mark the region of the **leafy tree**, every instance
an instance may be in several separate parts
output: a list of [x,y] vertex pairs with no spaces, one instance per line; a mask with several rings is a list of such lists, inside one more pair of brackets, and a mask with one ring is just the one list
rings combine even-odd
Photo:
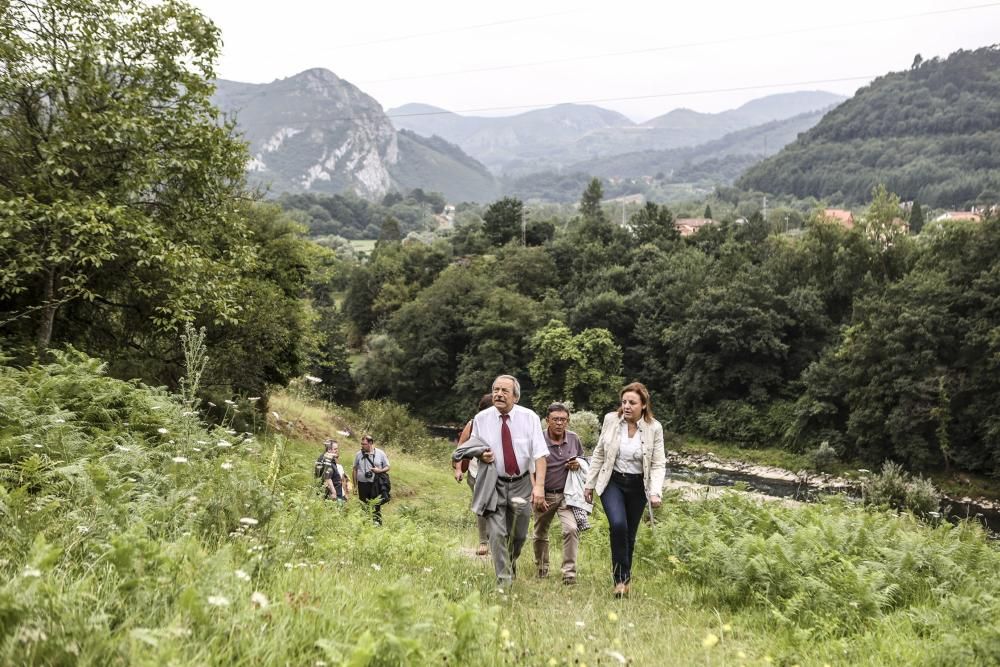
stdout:
[[541,407],[554,401],[571,400],[578,409],[602,410],[615,404],[617,393],[623,383],[621,372],[621,349],[608,331],[601,329],[587,329],[574,336],[568,327],[556,320],[551,320],[546,326],[540,329],[532,336],[530,344],[533,358],[529,365],[529,371],[536,388],[536,406]]
[[582,195],[580,203],[580,213],[585,221],[606,222],[606,216],[601,206],[603,198],[603,189],[600,180],[594,176],[587,186]]
[[518,199],[511,197],[505,197],[492,203],[486,210],[483,215],[485,234],[494,246],[502,246],[514,239],[520,238],[523,218],[523,203]]
[[386,193],[383,197],[381,204],[385,207],[390,207],[394,205],[403,201],[403,196],[399,192],[395,191],[391,191]]
[[377,244],[394,243],[399,243],[402,239],[402,235],[399,223],[394,217],[388,215],[382,223]]
[[526,225],[525,236],[525,243],[529,246],[541,246],[554,238],[555,234],[555,225],[553,221],[545,220],[529,220]]
[[680,240],[680,234],[675,225],[672,213],[666,206],[660,206],[652,202],[647,202],[645,206],[631,216],[629,220],[629,225],[639,243],[647,243],[662,244],[674,242]]
[[61,331],[57,315],[64,304],[82,300],[89,320],[111,319],[126,312],[142,312],[149,326],[165,332],[209,306],[219,322],[235,322],[240,314],[237,272],[255,261],[245,224],[232,213],[235,195],[242,187],[246,150],[210,102],[219,40],[218,29],[191,6],[172,0],[150,6],[135,0],[23,0],[0,4],[0,225],[6,230],[0,237],[0,303],[31,314],[38,351],[44,351],[54,339],[71,339],[73,331]]
[[925,223],[923,211],[919,203],[919,202],[914,201],[910,211],[909,222],[910,232],[915,235],[920,233]]
[[422,244],[390,244],[377,246],[369,263],[353,267],[343,305],[343,313],[350,323],[349,340],[359,346],[364,337],[386,321],[398,309],[412,300],[419,291],[433,283],[437,276],[447,265],[451,258],[450,247],[443,241],[430,246]]

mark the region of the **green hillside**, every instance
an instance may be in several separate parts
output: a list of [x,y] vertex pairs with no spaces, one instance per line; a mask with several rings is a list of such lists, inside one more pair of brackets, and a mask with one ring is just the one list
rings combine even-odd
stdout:
[[[210,427],[164,391],[107,378],[96,360],[68,354],[49,366],[0,367],[0,663],[7,665],[349,665],[353,666],[494,665],[922,665],[988,665],[1000,658],[998,629],[1000,555],[976,524],[925,526],[911,517],[837,502],[794,508],[733,495],[692,501],[668,493],[654,524],[640,527],[633,593],[624,601],[611,598],[606,523],[599,510],[581,543],[578,586],[532,577],[530,545],[521,556],[519,577],[508,594],[497,591],[489,560],[472,555],[475,537],[466,484],[456,484],[445,461],[450,444],[414,434],[421,426],[397,412],[376,408],[328,411],[320,403],[284,395],[271,402],[269,424],[258,433],[236,433],[226,425],[243,405],[231,407],[223,426]],[[354,436],[339,436],[347,468],[359,434],[370,427],[392,462],[393,492],[382,527],[374,526],[355,497],[342,507],[319,498],[311,471],[319,439],[350,428]],[[552,535],[553,559],[559,559],[558,535]]]
[[921,61],[918,56],[910,70],[883,75],[825,116],[823,121],[777,155],[749,169],[737,184],[742,187],[777,194],[824,198],[832,202],[852,205],[865,201],[877,183],[883,183],[904,200],[915,200],[934,207],[959,209],[974,203],[996,203],[1000,198],[1000,48],[996,45],[972,51],[959,51],[942,60]]
[[442,193],[451,201],[469,201],[486,202],[496,198],[498,191],[497,181],[484,166],[466,154],[458,147],[438,137],[425,138],[407,130],[399,130],[397,137],[400,160],[389,168],[390,173],[401,191],[419,188],[429,191]]

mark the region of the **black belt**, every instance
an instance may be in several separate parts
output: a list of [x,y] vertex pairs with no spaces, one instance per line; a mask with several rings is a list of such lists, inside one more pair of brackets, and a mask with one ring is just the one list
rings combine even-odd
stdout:
[[529,473],[525,472],[520,475],[512,476],[498,475],[498,480],[509,483],[519,480],[525,477]]
[[630,481],[633,480],[638,479],[643,477],[643,473],[624,473],[617,471],[612,470],[612,476],[617,476],[625,479]]
[[548,494],[560,494],[564,493],[564,489],[550,489],[546,488],[544,491]]

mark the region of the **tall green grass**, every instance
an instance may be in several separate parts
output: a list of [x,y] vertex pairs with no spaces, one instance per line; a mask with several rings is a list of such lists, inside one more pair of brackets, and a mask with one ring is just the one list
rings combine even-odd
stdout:
[[[281,394],[275,405],[281,427],[251,434],[206,425],[166,391],[107,378],[100,362],[70,351],[48,366],[0,370],[0,664],[22,665],[443,665],[830,665],[995,664],[1000,640],[989,620],[999,617],[996,575],[1000,557],[974,525],[929,527],[910,518],[835,502],[799,509],[757,505],[736,496],[694,504],[668,498],[654,525],[641,528],[632,598],[612,600],[606,524],[599,513],[581,542],[579,585],[564,588],[557,578],[533,579],[529,542],[510,593],[497,592],[490,563],[471,555],[476,539],[467,486],[455,483],[441,444],[384,433],[392,463],[394,499],[385,509],[385,525],[377,528],[356,500],[342,506],[320,499],[311,471],[320,436],[332,429],[408,428],[394,405],[328,413],[318,404]],[[345,461],[352,455],[355,438],[340,438]],[[558,563],[558,537],[554,537],[552,558]]]

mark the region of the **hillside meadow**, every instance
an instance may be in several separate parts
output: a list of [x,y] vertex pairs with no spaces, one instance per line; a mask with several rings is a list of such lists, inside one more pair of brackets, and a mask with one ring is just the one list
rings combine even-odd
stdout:
[[108,378],[100,361],[69,351],[45,366],[0,369],[0,663],[15,665],[800,665],[988,665],[1000,661],[999,553],[976,525],[925,525],[907,515],[870,511],[839,501],[797,508],[759,504],[734,493],[717,500],[687,502],[668,496],[653,525],[641,529],[632,598],[611,599],[606,524],[599,512],[581,544],[579,585],[566,589],[557,578],[534,580],[528,553],[520,560],[520,577],[508,595],[496,591],[490,562],[471,555],[476,542],[466,486],[455,482],[444,459],[449,444],[416,436],[404,442],[388,437],[394,488],[383,528],[376,528],[354,498],[344,507],[319,499],[311,470],[321,437],[349,429],[354,436],[340,438],[346,462],[363,430],[413,434],[414,423],[385,406],[352,411],[307,400],[302,389],[275,397],[269,406],[267,425],[256,433],[238,433],[227,425],[253,402],[229,405],[222,427],[207,427],[193,410],[162,390]]

